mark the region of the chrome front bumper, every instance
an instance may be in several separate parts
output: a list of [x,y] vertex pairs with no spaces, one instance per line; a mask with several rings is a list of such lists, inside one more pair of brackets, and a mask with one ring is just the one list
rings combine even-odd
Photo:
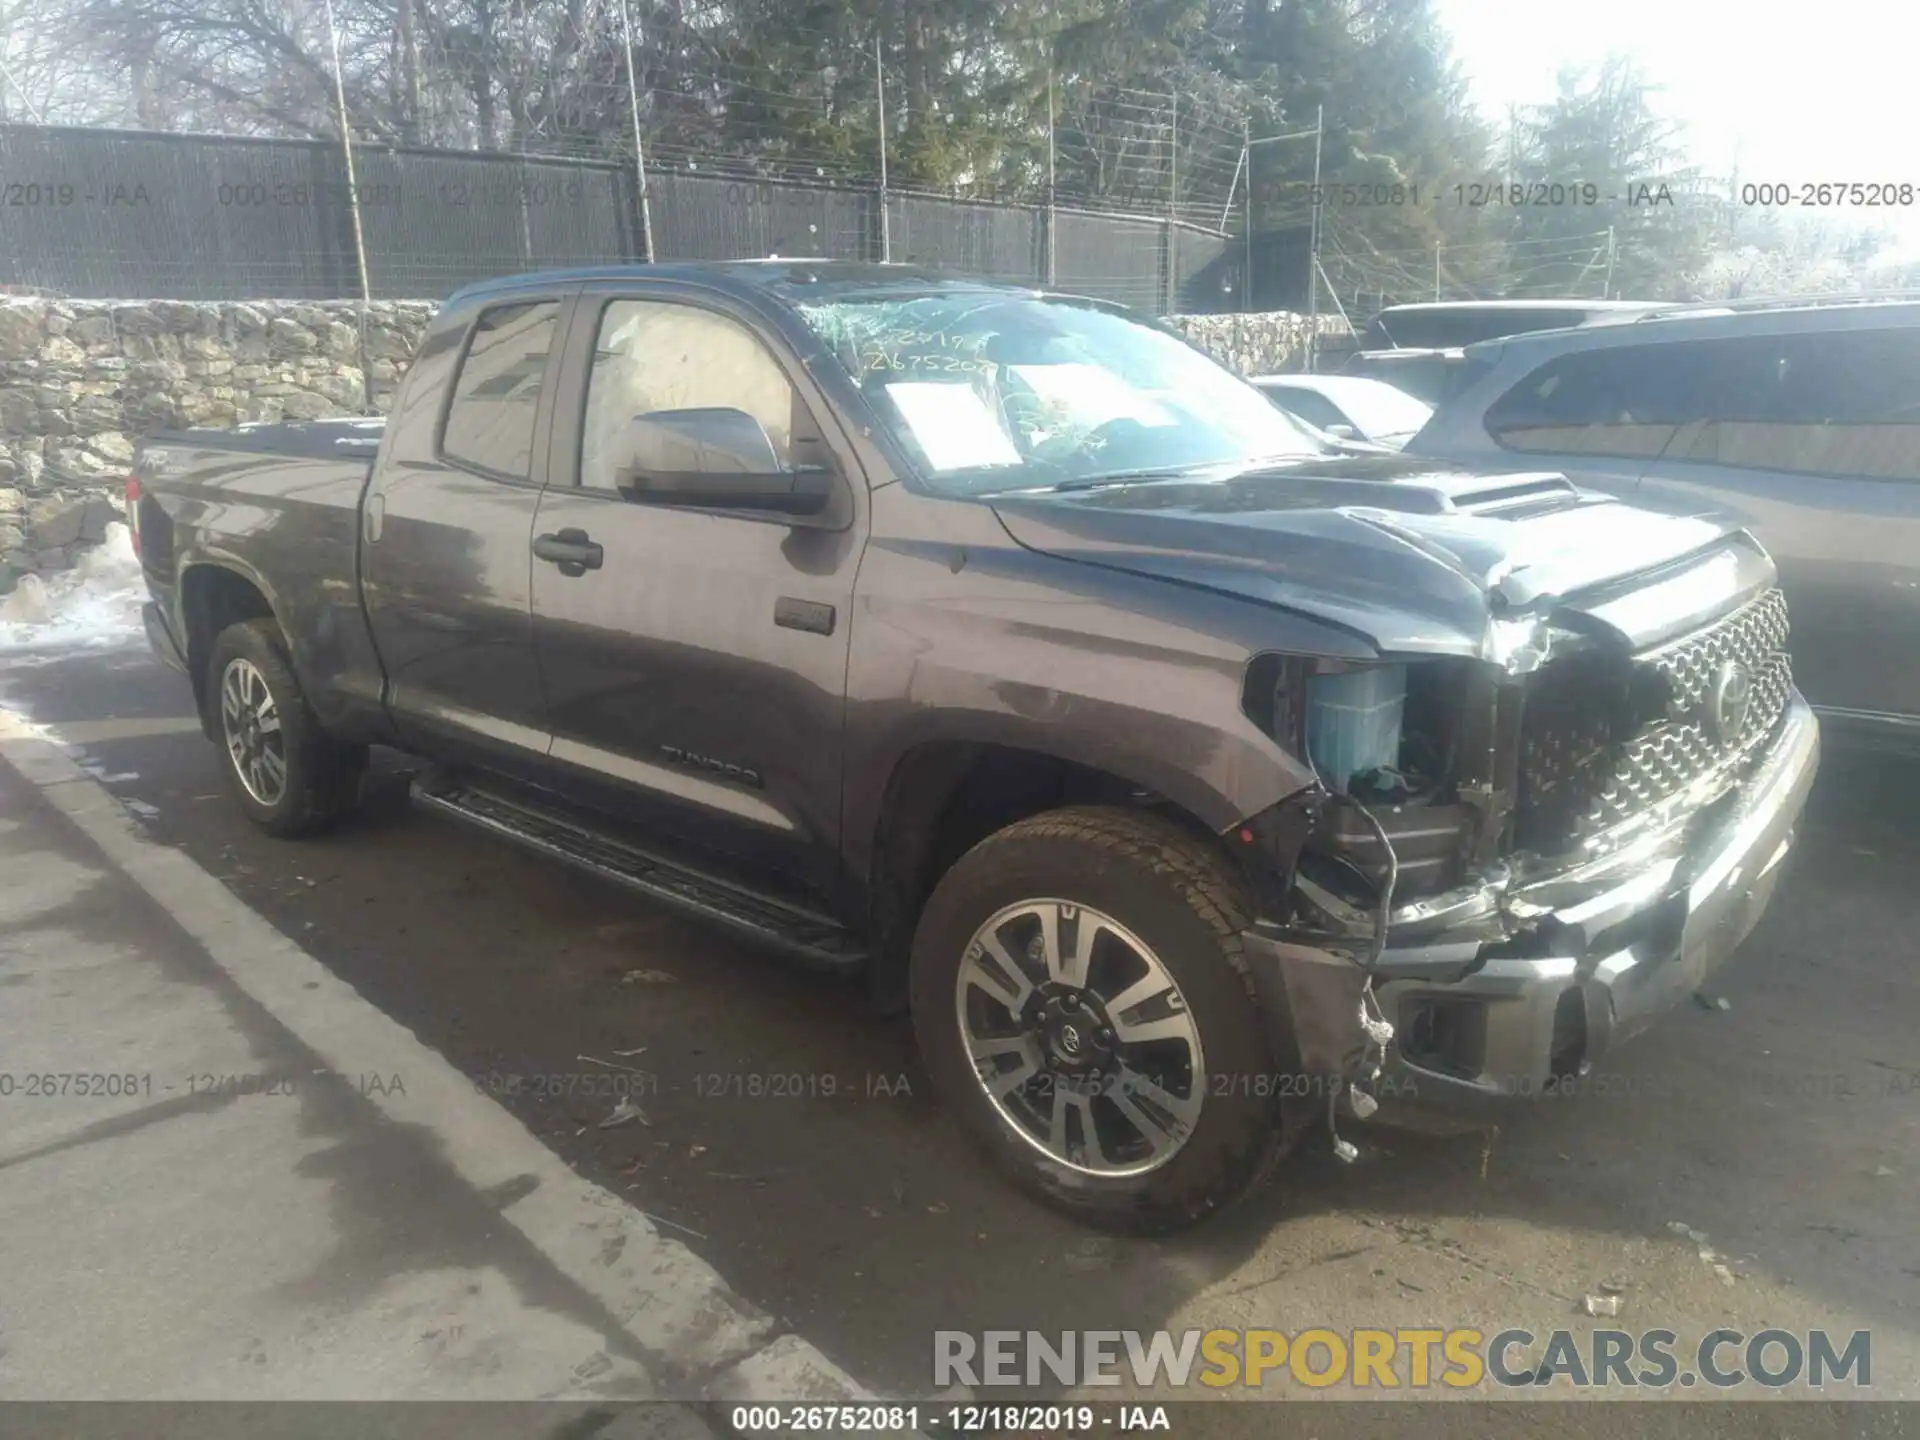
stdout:
[[[1795,692],[1772,742],[1738,787],[1691,822],[1682,816],[1670,833],[1531,884],[1509,884],[1496,897],[1502,926],[1513,938],[1489,938],[1489,910],[1394,926],[1376,972],[1375,993],[1395,1032],[1379,1088],[1383,1119],[1399,1111],[1476,1112],[1549,1091],[1551,1078],[1586,1067],[1700,987],[1749,934],[1769,903],[1819,765],[1819,722]],[[1294,943],[1284,933],[1261,925],[1242,936],[1270,1003],[1282,1006],[1302,1070],[1321,1075],[1345,1073],[1357,1057],[1358,965],[1343,955]]]

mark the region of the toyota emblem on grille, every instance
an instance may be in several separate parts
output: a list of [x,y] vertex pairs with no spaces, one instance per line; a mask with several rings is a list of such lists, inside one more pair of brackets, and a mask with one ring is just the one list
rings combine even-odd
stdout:
[[1708,724],[1715,739],[1724,744],[1732,744],[1745,729],[1753,697],[1753,678],[1747,667],[1736,661],[1729,660],[1718,667],[1715,673],[1707,713]]

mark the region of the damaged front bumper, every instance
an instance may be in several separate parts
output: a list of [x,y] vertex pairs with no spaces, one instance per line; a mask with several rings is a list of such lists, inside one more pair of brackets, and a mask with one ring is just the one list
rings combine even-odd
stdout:
[[[1700,807],[1685,806],[1607,852],[1541,877],[1505,876],[1478,889],[1396,910],[1374,973],[1374,995],[1394,1031],[1377,1085],[1382,1118],[1416,1122],[1438,1115],[1470,1123],[1523,1097],[1549,1093],[1558,1077],[1576,1075],[1697,988],[1747,937],[1769,902],[1819,764],[1819,725],[1796,692],[1769,743],[1738,783]],[[1270,1013],[1283,1018],[1294,1062],[1308,1076],[1353,1076],[1366,1048],[1358,1023],[1365,975],[1350,950],[1313,944],[1281,925],[1262,921],[1242,936]]]

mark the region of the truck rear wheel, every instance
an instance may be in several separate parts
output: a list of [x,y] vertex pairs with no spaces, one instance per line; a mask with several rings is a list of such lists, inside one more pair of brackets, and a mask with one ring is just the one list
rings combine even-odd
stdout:
[[228,783],[247,818],[271,834],[285,838],[303,837],[331,828],[355,808],[368,754],[366,747],[345,744],[326,734],[315,718],[286,659],[279,630],[271,621],[256,619],[233,624],[217,636],[209,661],[209,694]]
[[1162,817],[1115,809],[1079,808],[1050,812],[1012,825],[975,846],[941,879],[917,926],[911,961],[912,1007],[917,1038],[936,1089],[1023,1188],[1093,1224],[1139,1232],[1165,1231],[1191,1223],[1249,1191],[1281,1154],[1282,1124],[1270,1040],[1241,951],[1246,906],[1229,868],[1201,841]]

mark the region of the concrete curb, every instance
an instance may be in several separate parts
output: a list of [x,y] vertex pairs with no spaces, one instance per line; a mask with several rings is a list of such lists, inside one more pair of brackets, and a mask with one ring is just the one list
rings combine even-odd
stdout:
[[517,1196],[498,1211],[562,1275],[598,1300],[661,1369],[662,1398],[695,1402],[725,1399],[853,1401],[873,1398],[820,1352],[737,1295],[711,1266],[616,1196],[576,1174],[513,1116],[412,1033],[376,1008],[183,853],[148,839],[134,817],[45,731],[11,712],[0,710],[0,759],[33,785],[198,943],[231,981],[341,1077],[403,1077],[404,1087],[360,1086],[367,1100],[391,1121],[431,1132],[459,1178],[485,1195]]
[[718,1373],[708,1384],[707,1397],[714,1402],[758,1404],[799,1401],[822,1403],[873,1401],[876,1397],[862,1390],[849,1395],[842,1387],[847,1378],[810,1345],[793,1335],[784,1335]]

